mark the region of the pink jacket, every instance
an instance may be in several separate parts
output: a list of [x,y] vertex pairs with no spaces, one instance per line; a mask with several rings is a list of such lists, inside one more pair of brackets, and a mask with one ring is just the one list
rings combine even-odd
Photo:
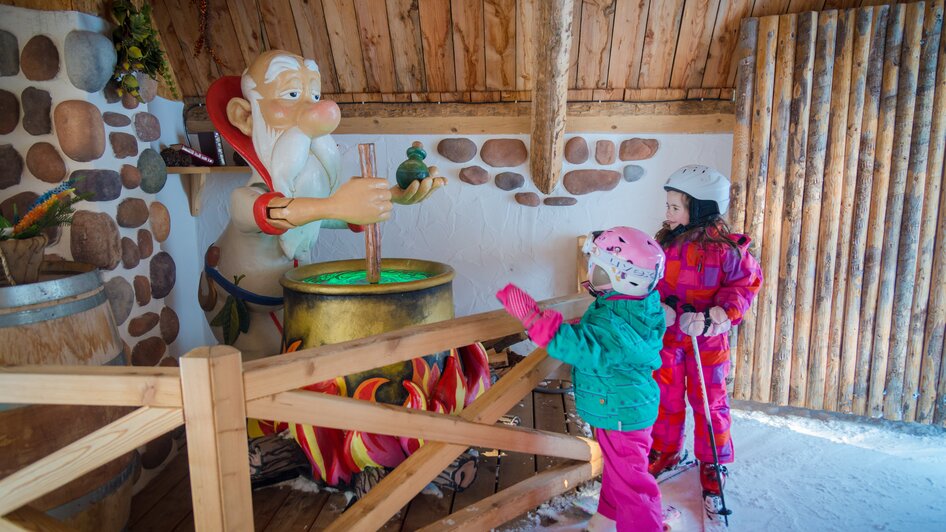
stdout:
[[[667,302],[669,296],[675,296],[678,300],[675,310],[679,316],[683,311],[684,304],[692,305],[701,312],[717,305],[725,310],[735,326],[739,323],[761,287],[763,276],[760,265],[748,251],[750,239],[742,234],[732,234],[728,237],[738,244],[740,254],[728,246],[714,243],[703,244],[693,241],[679,240],[664,250],[666,255],[666,269],[664,277],[657,286],[662,301]],[[667,331],[668,336],[683,336],[675,323]]]

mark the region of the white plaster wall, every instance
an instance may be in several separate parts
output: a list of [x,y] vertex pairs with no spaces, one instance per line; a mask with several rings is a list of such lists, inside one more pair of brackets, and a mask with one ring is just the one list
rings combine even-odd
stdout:
[[[436,154],[436,145],[445,136],[363,135],[335,135],[343,155],[343,172],[349,176],[359,173],[357,143],[375,142],[380,172],[392,181],[396,166],[405,159],[405,150],[415,139],[423,142],[428,152],[427,164],[435,164],[449,180],[449,185],[418,206],[396,206],[392,220],[382,225],[382,256],[420,258],[449,263],[457,272],[454,288],[457,316],[499,308],[493,294],[508,282],[516,283],[540,299],[563,295],[575,291],[577,235],[616,225],[632,225],[653,234],[663,219],[665,197],[662,186],[667,176],[680,165],[700,163],[713,166],[728,175],[730,170],[732,135],[641,135],[585,134],[592,152],[591,160],[581,168],[601,167],[593,161],[594,142],[603,138],[618,143],[635,135],[659,139],[660,148],[653,159],[631,163],[618,162],[608,167],[620,172],[625,164],[640,164],[647,172],[638,183],[621,182],[614,190],[579,196],[576,206],[531,208],[519,205],[513,198],[515,192],[536,191],[529,178],[528,164],[515,168],[493,169],[482,163],[478,156],[468,163],[453,164]],[[214,174],[206,185],[201,213],[197,220],[195,261],[201,261],[204,252],[225,226],[229,192],[244,181],[246,177]],[[315,262],[364,257],[364,237],[346,230],[324,230],[313,256]],[[526,176],[526,186],[510,193],[499,189],[492,182],[475,187],[457,179],[460,168],[477,163],[494,175],[502,171],[516,171]],[[185,255],[179,255],[179,283],[184,282],[183,265]],[[481,135],[468,137],[479,145],[489,138],[501,138]],[[527,135],[501,137],[522,139],[528,145]],[[160,115],[163,128],[171,129],[164,116]],[[560,184],[555,194],[569,195]],[[187,238],[174,230],[171,238]],[[564,171],[576,168],[566,163]],[[171,216],[179,223],[181,216]]]

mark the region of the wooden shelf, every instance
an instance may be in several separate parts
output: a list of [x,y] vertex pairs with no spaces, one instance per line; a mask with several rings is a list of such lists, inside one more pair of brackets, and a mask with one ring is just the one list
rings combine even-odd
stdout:
[[192,216],[197,216],[200,212],[202,189],[203,191],[206,175],[214,173],[229,173],[248,174],[252,172],[252,168],[248,166],[218,166],[214,167],[167,167],[168,173],[181,175],[183,184],[187,195]]

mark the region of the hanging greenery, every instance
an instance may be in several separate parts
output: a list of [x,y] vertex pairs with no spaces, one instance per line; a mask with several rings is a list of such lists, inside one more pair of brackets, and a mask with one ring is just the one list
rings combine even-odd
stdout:
[[118,58],[113,78],[118,84],[118,95],[128,92],[140,100],[139,81],[134,74],[139,73],[146,74],[156,79],[161,76],[175,99],[179,97],[166,59],[157,37],[157,32],[151,24],[151,6],[145,2],[140,11],[135,6],[131,0],[114,0],[111,9],[112,19],[116,26],[112,35]]

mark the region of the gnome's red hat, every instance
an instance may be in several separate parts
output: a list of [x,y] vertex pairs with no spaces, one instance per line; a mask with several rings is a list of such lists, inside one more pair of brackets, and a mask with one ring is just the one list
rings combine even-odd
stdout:
[[260,175],[270,190],[273,190],[271,176],[260,160],[254,148],[252,138],[248,136],[231,124],[227,116],[227,106],[232,98],[243,98],[240,76],[224,76],[213,82],[208,91],[206,99],[207,110],[212,123],[216,129],[231,145]]

